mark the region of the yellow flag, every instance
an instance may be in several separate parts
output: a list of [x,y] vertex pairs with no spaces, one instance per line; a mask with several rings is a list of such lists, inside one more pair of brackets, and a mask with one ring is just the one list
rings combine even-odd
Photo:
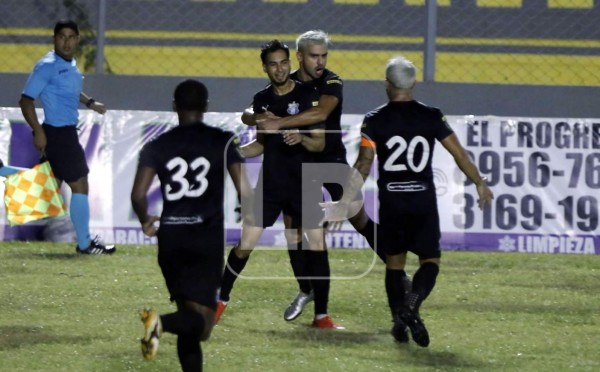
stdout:
[[20,171],[7,177],[5,181],[5,194],[4,201],[6,208],[7,218],[11,226],[30,222],[49,217],[62,216],[66,215],[64,201],[60,193],[58,181],[53,174],[52,170],[48,161],[35,166],[31,169]]

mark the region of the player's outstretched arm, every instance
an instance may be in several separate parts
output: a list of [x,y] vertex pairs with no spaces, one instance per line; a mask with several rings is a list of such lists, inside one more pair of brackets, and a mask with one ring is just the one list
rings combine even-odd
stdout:
[[486,181],[487,179],[481,176],[477,168],[462,145],[460,143],[456,134],[452,133],[441,141],[442,145],[448,150],[453,157],[457,165],[466,176],[476,185],[479,196],[479,207],[482,208],[486,205],[490,205],[494,196]]
[[331,95],[321,95],[318,105],[294,115],[275,119],[269,118],[262,120],[257,120],[257,123],[260,129],[267,130],[276,130],[311,125],[324,122],[331,113],[337,106],[339,102],[338,97]]

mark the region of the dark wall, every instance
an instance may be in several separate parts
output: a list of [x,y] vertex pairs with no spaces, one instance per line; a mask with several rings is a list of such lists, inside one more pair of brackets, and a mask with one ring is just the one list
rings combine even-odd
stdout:
[[[416,99],[440,108],[448,115],[481,115],[543,117],[600,118],[600,87],[531,86],[435,83],[420,83],[415,92]],[[105,103],[109,109],[133,110],[170,111],[172,91],[182,77],[107,76],[90,75],[85,78],[84,91],[90,95]],[[265,85],[266,79],[200,78],[209,87],[210,97],[209,111],[222,112],[239,112],[250,104],[253,94]],[[386,101],[382,82],[368,81],[345,81],[345,90],[344,113],[353,114],[363,114]],[[20,94],[27,78],[27,74],[0,74],[0,107],[17,107]]]

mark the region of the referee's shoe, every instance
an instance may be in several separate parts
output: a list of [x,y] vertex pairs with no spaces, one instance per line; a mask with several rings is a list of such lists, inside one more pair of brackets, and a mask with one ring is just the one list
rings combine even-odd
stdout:
[[92,239],[89,246],[85,250],[81,250],[78,245],[76,247],[76,251],[78,254],[91,255],[110,255],[116,252],[116,248],[115,245],[105,245],[101,243],[99,237],[97,236]]

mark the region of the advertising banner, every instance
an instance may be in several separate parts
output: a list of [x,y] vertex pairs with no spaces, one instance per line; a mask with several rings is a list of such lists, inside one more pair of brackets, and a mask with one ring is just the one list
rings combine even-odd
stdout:
[[[488,179],[495,196],[492,207],[481,211],[477,206],[477,191],[458,168],[449,153],[437,142],[433,162],[442,234],[442,247],[446,250],[496,251],[534,253],[599,254],[598,203],[600,184],[600,119],[535,118],[482,116],[448,116],[448,121],[480,170]],[[156,240],[144,236],[133,213],[129,199],[139,152],[144,143],[177,124],[176,114],[169,112],[135,111],[109,111],[103,117],[89,110],[80,110],[80,140],[85,150],[90,168],[89,180],[90,190],[91,229],[106,241],[118,244],[153,244]],[[39,155],[32,145],[32,133],[18,108],[0,108],[0,158],[7,164],[29,168],[38,163]],[[0,209],[0,240],[53,240],[54,219],[13,227],[9,226],[4,208]],[[205,122],[237,133],[243,144],[253,139],[256,131],[240,123],[240,113],[206,113]],[[330,248],[365,248],[367,243],[346,221],[340,229],[327,233],[326,240]],[[352,165],[357,155],[362,115],[344,115],[342,119],[343,140],[348,151],[348,162]],[[228,243],[232,244],[239,238],[240,228],[236,212],[237,197],[233,185],[227,180],[225,207]],[[376,163],[363,191],[366,210],[377,221]],[[260,245],[285,246],[282,219],[264,232]],[[160,214],[161,198],[157,179],[149,192],[151,213]],[[256,179],[260,165],[260,157],[248,161],[251,179]],[[63,185],[66,203],[70,198],[67,188]],[[59,226],[63,231],[69,220]],[[0,192],[4,193],[4,185],[0,183]]]

